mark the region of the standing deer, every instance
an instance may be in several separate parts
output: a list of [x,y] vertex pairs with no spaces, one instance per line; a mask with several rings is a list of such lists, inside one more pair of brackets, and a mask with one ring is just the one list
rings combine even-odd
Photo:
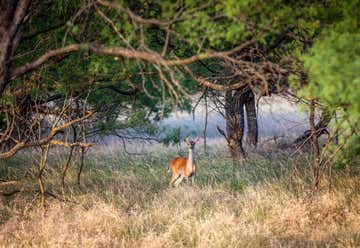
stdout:
[[195,140],[190,140],[187,138],[184,139],[184,141],[187,145],[189,150],[188,158],[180,157],[178,157],[171,159],[170,163],[169,170],[171,169],[172,175],[169,184],[170,188],[173,184],[175,187],[178,186],[185,177],[188,183],[190,177],[192,181],[192,184],[194,184],[196,168],[194,154],[194,149],[196,142],[197,144],[199,140],[198,136]]

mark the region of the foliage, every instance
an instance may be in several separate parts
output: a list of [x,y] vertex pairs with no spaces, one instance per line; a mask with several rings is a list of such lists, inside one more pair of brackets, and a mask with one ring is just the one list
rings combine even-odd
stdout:
[[360,54],[360,31],[358,11],[360,10],[358,1],[349,2],[345,1],[342,5],[341,18],[330,25],[324,28],[312,47],[302,58],[305,68],[309,73],[309,83],[303,90],[304,95],[309,94],[313,97],[322,101],[329,107],[334,108],[343,107],[354,120],[360,118],[360,104],[358,100],[360,97],[360,91],[355,89],[360,88],[360,59],[358,55]]
[[[332,7],[336,9],[337,14],[333,16],[327,16],[329,19],[328,24],[324,26],[319,35],[315,40],[313,45],[305,54],[300,57],[304,64],[304,68],[308,73],[308,83],[302,87],[300,94],[305,97],[311,97],[320,101],[331,112],[337,111],[338,117],[337,123],[334,123],[333,128],[343,134],[339,136],[340,144],[344,144],[346,152],[341,155],[345,155],[346,159],[340,158],[349,163],[353,157],[359,156],[359,140],[356,134],[360,131],[360,90],[360,18],[358,14],[360,10],[360,1],[343,1],[338,4],[333,3]],[[352,162],[356,163],[360,160],[357,159]]]

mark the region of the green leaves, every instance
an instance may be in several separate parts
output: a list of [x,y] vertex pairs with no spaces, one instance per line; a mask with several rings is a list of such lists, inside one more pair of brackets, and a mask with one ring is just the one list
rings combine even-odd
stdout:
[[308,94],[325,102],[333,108],[342,107],[357,118],[360,117],[360,90],[359,92],[360,84],[360,27],[353,27],[352,16],[347,16],[345,19],[324,30],[319,38],[314,44],[307,54],[301,57],[304,62],[305,69],[309,71],[309,84],[303,90],[303,94]]
[[[326,25],[322,27],[321,33],[307,53],[299,56],[303,63],[305,68],[308,73],[308,80],[307,84],[303,86],[300,92],[301,96],[310,96],[319,101],[332,111],[337,111],[338,115],[338,121],[332,125],[334,130],[341,130],[342,135],[339,136],[339,142],[343,147],[343,151],[337,159],[338,163],[348,163],[353,159],[359,161],[359,140],[356,135],[360,130],[360,89],[360,24],[359,20],[360,6],[360,1],[345,1],[340,4],[329,4],[329,13],[336,13],[336,15],[329,15],[326,13],[321,20]],[[333,151],[337,148],[333,146]]]
[[[76,0],[68,1],[61,0],[52,2],[51,12],[42,15],[36,14],[27,25],[29,34],[45,30],[61,21],[62,27],[34,37],[20,45],[19,56],[11,62],[14,68],[33,60],[51,49],[61,47],[65,35],[67,43],[93,43],[101,45],[161,53],[167,40],[168,44],[164,58],[169,59],[189,57],[199,52],[227,50],[252,38],[258,39],[255,47],[263,52],[270,45],[274,44],[283,32],[290,32],[287,40],[264,54],[251,61],[255,63],[262,59],[277,63],[287,59],[287,55],[299,58],[303,64],[299,63],[285,62],[287,67],[297,71],[305,69],[310,77],[307,85],[295,85],[303,96],[312,96],[334,109],[341,107],[346,110],[348,118],[353,120],[359,118],[360,106],[359,96],[360,72],[359,1],[348,0],[339,2],[334,0],[322,2],[294,1],[277,0],[273,1],[248,0],[200,1],[191,0],[179,1],[162,1],[148,0],[127,1],[119,0],[115,2],[139,16],[142,21],[133,20],[128,12],[98,4],[84,9],[85,2]],[[162,115],[163,107],[165,116],[172,111],[166,86],[163,94],[160,79],[154,66],[145,62],[109,56],[78,52],[54,59],[38,71],[38,84],[47,85],[48,90],[64,93],[86,91],[90,81],[95,84],[90,97],[91,104],[103,110],[109,122],[115,120],[121,114],[127,117],[127,124],[119,125],[138,127],[153,133],[148,123]],[[105,88],[110,85],[115,85],[123,90],[135,87],[145,87],[149,94],[139,93],[136,97],[119,95]],[[184,89],[191,94],[203,89],[187,75],[179,78],[179,82]],[[199,65],[195,63],[190,65],[193,71],[206,77],[214,76]],[[169,25],[146,23],[146,19],[169,21],[177,19],[175,22]],[[207,66],[215,69],[220,64],[220,60],[213,60]],[[39,6],[41,10],[47,9],[47,5],[41,2]],[[148,72],[145,77],[138,76],[143,72]],[[53,25],[45,25],[45,18]],[[37,89],[29,91],[38,94]],[[95,82],[91,81],[95,78],[100,78]],[[189,104],[183,108],[190,109]],[[294,76],[289,80],[296,81]]]

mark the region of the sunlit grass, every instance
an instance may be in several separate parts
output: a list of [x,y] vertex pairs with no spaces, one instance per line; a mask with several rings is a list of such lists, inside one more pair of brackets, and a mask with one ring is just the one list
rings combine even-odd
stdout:
[[129,155],[113,148],[94,149],[86,158],[86,167],[83,174],[81,187],[76,186],[77,162],[72,163],[66,179],[66,185],[63,189],[60,185],[59,171],[65,155],[60,152],[52,152],[45,176],[47,190],[57,195],[59,199],[48,197],[48,207],[45,213],[41,210],[39,201],[29,189],[36,189],[36,183],[33,176],[36,171],[36,158],[23,155],[0,164],[1,179],[22,179],[22,187],[29,191],[2,198],[0,217],[1,224],[0,239],[0,246],[27,246],[130,247],[274,247],[325,246],[356,247],[360,245],[360,178],[348,172],[333,171],[333,181],[324,180],[320,191],[315,195],[311,194],[312,184],[307,154],[291,155],[285,152],[261,149],[256,153],[250,153],[247,162],[242,166],[234,165],[223,145],[211,145],[206,156],[201,149],[198,149],[196,186],[189,186],[184,182],[177,188],[169,188],[167,168],[170,158],[179,155],[185,155],[186,151],[170,148],[152,148],[143,155]]

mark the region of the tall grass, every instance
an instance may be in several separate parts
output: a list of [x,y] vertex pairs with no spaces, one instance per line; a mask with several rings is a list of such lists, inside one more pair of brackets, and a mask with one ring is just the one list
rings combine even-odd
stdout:
[[[221,145],[211,145],[207,155],[200,150],[197,157],[197,177],[195,186],[189,186],[184,182],[177,188],[169,188],[167,168],[170,157],[187,154],[183,151],[169,148],[152,148],[144,155],[137,156],[124,154],[117,149],[103,148],[95,149],[86,157],[86,165],[81,186],[76,186],[76,164],[72,164],[64,188],[60,186],[59,170],[65,155],[60,152],[52,152],[45,176],[47,189],[59,197],[56,199],[48,196],[48,207],[45,213],[41,208],[38,199],[31,190],[37,187],[33,176],[36,171],[36,158],[25,154],[0,164],[0,173],[2,179],[21,179],[19,186],[25,191],[9,197],[2,197],[0,208],[0,246],[85,247],[318,247],[360,247],[360,177],[352,172],[334,171],[330,187],[330,180],[323,180],[320,191],[316,195],[311,194],[311,171],[308,167],[307,154],[291,155],[285,152],[265,149],[249,154],[249,158],[245,165],[240,167],[233,164],[226,151]],[[6,187],[3,191],[12,189]]]

